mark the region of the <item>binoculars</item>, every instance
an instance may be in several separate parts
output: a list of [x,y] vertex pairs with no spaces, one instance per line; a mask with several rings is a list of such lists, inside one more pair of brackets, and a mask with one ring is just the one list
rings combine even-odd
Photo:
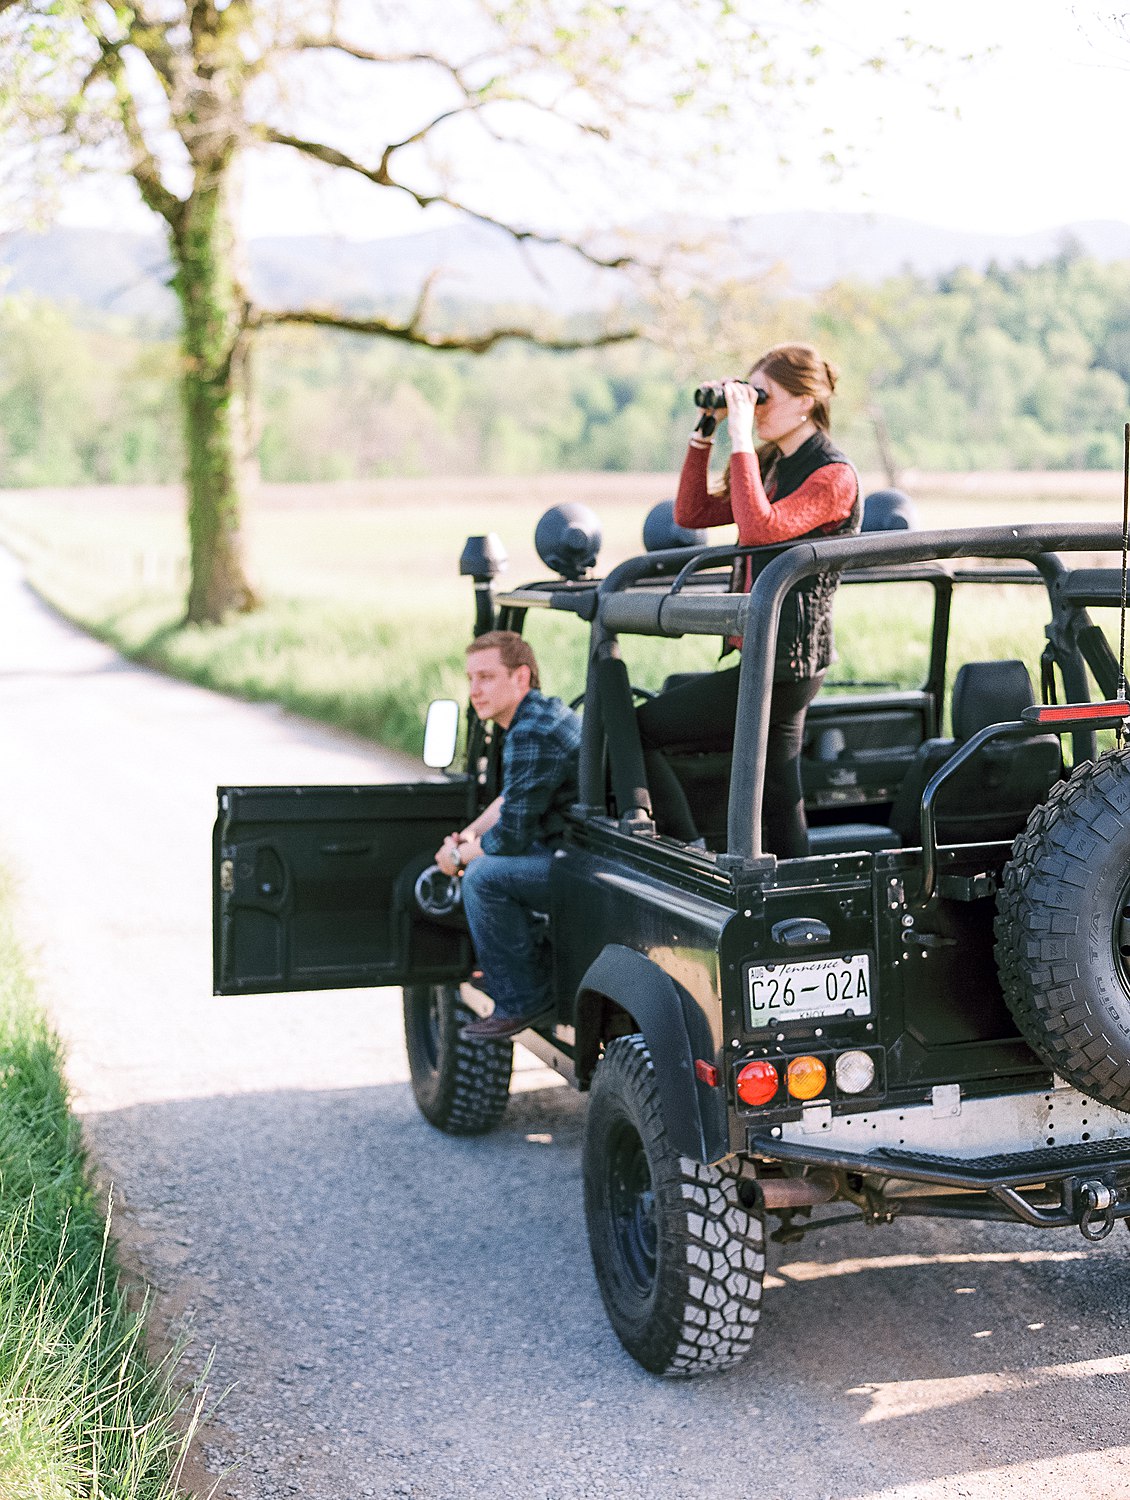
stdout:
[[[696,406],[705,410],[714,410],[725,407],[726,403],[722,382],[707,382],[695,389],[694,402]],[[762,388],[747,381],[736,381],[733,383],[750,386],[755,395],[755,405],[764,404],[768,399],[768,393]]]

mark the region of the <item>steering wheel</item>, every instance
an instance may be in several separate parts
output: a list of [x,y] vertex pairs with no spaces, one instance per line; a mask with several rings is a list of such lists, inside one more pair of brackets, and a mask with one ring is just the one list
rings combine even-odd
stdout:
[[[655,698],[659,695],[658,691],[644,688],[633,684],[629,686],[633,697],[642,701],[647,701]],[[586,692],[582,691],[569,704],[569,708],[575,711],[583,704]]]

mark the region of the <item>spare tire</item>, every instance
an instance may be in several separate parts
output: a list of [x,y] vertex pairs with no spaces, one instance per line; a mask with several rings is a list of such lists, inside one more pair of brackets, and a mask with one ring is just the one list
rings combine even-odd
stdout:
[[1093,1099],[1130,1111],[1130,750],[1123,749],[1078,767],[1031,815],[1005,867],[995,923],[997,963],[1008,1007],[1031,1048],[1058,1074]]

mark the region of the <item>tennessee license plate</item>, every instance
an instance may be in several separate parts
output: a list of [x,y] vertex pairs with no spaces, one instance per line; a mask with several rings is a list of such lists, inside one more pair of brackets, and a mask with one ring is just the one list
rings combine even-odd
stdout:
[[747,1021],[751,1029],[796,1019],[838,1016],[866,1016],[871,1014],[871,991],[868,954],[855,954],[813,960],[749,966],[747,970]]

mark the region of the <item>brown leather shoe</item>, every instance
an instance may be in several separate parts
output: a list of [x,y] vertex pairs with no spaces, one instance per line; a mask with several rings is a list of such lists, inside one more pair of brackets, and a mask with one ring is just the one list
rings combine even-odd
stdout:
[[496,1013],[482,1019],[477,1019],[467,1023],[462,1027],[460,1034],[462,1038],[473,1041],[491,1041],[508,1039],[537,1024],[548,1022],[552,1017],[553,1011],[549,1009],[532,1015],[515,1017]]

